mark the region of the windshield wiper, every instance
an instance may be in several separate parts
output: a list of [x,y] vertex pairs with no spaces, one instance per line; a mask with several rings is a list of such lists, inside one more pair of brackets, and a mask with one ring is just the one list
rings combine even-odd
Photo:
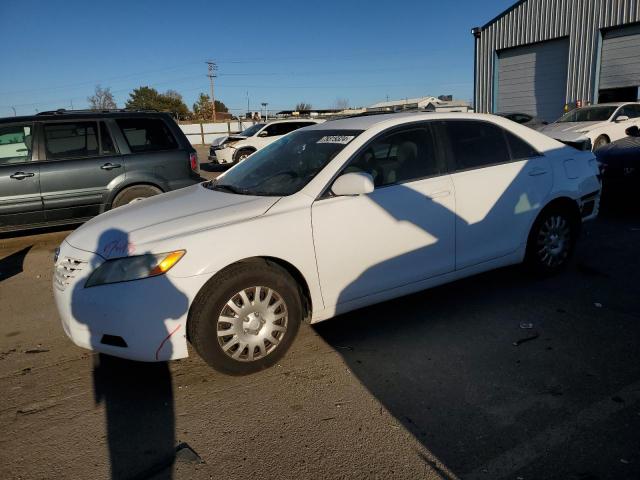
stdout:
[[210,186],[214,190],[224,191],[236,194],[246,194],[242,190],[230,185],[214,183]]

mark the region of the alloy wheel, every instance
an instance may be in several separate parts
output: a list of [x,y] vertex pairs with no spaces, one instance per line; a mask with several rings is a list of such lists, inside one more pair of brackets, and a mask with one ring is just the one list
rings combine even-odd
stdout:
[[560,215],[550,215],[541,226],[538,232],[537,241],[537,252],[539,260],[548,267],[553,268],[562,264],[567,258],[570,252],[571,232],[571,228],[567,219]]

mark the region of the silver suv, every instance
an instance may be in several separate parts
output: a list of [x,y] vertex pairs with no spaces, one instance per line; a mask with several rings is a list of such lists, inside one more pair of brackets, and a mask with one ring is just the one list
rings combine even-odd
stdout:
[[72,111],[58,110],[27,117],[0,118],[0,231],[19,230],[43,226],[82,222],[104,211],[147,197],[193,184],[201,180],[196,152],[169,114],[156,112],[124,111]]

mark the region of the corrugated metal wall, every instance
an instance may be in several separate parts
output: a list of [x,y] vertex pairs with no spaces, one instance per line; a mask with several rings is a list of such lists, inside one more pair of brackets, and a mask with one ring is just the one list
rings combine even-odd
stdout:
[[569,52],[566,103],[571,103],[578,100],[593,101],[597,83],[599,46],[601,41],[601,29],[623,25],[640,21],[640,0],[526,0],[516,6],[492,23],[485,26],[476,41],[476,60],[475,99],[476,111],[487,112],[492,110],[496,51],[504,49],[562,37],[569,37]]

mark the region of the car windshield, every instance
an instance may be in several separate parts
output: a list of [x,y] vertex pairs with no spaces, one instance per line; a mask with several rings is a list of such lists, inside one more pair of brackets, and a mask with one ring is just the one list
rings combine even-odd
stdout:
[[260,129],[266,125],[266,124],[262,123],[258,123],[258,124],[253,125],[250,127],[241,132],[239,135],[247,137],[250,137],[256,134]]
[[276,196],[288,196],[300,190],[362,131],[348,130],[313,130],[297,130],[253,154],[215,181],[204,184],[207,188],[245,195]]
[[618,107],[616,106],[595,106],[593,107],[589,107],[577,109],[570,112],[561,117],[558,121],[562,123],[567,122],[582,122],[605,121],[609,119]]

